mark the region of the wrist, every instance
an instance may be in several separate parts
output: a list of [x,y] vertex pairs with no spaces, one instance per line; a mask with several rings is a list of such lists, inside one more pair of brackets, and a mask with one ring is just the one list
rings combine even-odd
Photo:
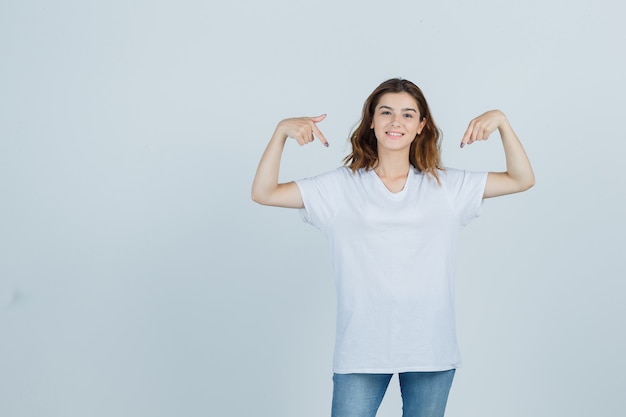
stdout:
[[286,142],[288,136],[284,128],[283,128],[280,123],[276,128],[273,135],[272,136],[272,141],[275,141]]
[[509,122],[506,116],[500,110],[501,118],[499,125],[498,123],[498,130],[501,136],[502,136],[511,131],[512,131],[512,127]]

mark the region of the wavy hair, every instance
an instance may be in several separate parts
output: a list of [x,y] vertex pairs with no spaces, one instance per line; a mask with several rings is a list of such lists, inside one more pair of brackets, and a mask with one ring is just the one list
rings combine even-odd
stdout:
[[398,93],[405,92],[409,94],[416,100],[421,120],[427,120],[422,131],[413,141],[410,146],[409,161],[412,166],[418,170],[434,177],[439,184],[438,170],[443,170],[441,159],[440,143],[441,133],[435,124],[426,100],[420,88],[410,81],[399,78],[394,78],[381,83],[369,96],[363,106],[361,121],[350,136],[350,140],[352,147],[352,152],[342,161],[354,172],[362,168],[369,170],[374,168],[378,161],[377,139],[371,126],[375,110],[382,96],[388,93]]

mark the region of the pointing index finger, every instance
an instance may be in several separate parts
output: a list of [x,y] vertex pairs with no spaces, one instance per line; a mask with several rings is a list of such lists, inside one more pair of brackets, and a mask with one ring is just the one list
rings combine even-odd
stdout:
[[329,143],[325,137],[319,129],[315,123],[313,126],[313,131],[315,135],[316,136],[317,136],[325,147],[329,147]]
[[322,121],[326,118],[326,114],[322,114],[322,115],[315,117],[309,119],[313,122],[311,127],[312,129],[312,133],[319,138],[322,143],[325,147],[328,147],[329,145],[328,141],[322,133],[317,126],[317,122],[318,123]]
[[461,141],[460,147],[463,148],[466,144],[471,143],[470,139],[472,134],[473,128],[472,124],[470,122],[470,124],[466,130],[463,137]]

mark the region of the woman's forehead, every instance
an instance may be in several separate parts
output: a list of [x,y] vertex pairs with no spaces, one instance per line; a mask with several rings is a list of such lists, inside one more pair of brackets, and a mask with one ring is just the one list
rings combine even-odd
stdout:
[[378,108],[382,106],[388,107],[392,109],[402,109],[406,108],[417,109],[418,107],[417,102],[413,96],[406,92],[400,92],[396,93],[387,93],[381,96],[378,102],[376,107]]

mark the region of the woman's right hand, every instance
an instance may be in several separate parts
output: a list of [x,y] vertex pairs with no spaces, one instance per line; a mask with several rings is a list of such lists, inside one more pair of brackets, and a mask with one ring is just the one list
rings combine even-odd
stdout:
[[290,137],[296,140],[300,146],[304,146],[306,144],[314,141],[316,136],[317,136],[324,146],[328,147],[329,143],[317,126],[316,124],[326,119],[326,114],[315,117],[300,117],[284,119],[277,126],[276,131],[286,137]]

